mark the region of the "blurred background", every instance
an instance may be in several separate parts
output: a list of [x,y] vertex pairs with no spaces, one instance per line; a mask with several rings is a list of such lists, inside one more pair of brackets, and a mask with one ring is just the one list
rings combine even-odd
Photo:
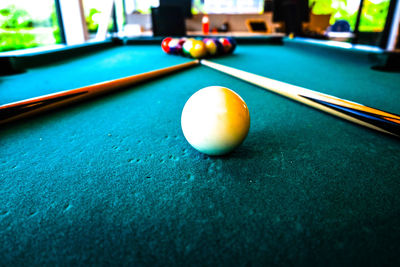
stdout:
[[[185,26],[185,31],[188,35],[217,34],[240,35],[244,36],[278,34],[302,36],[312,38],[370,45],[375,46],[385,46],[387,41],[388,31],[398,31],[398,22],[394,27],[392,22],[395,18],[397,0],[274,0],[158,0],[0,0],[0,52],[46,46],[69,45],[102,40],[115,36],[122,37],[140,37],[157,35],[153,30],[153,25],[158,22],[154,15],[154,10],[164,5],[175,5],[181,8]],[[209,21],[209,32],[202,31],[202,23],[205,15]]]

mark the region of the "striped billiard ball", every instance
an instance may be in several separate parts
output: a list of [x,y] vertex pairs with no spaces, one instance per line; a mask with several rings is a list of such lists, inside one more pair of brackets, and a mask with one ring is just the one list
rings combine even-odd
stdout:
[[181,47],[179,43],[180,40],[176,38],[174,38],[168,43],[169,49],[169,53],[172,54],[179,54],[181,50]]
[[187,39],[184,43],[182,47],[183,51],[183,55],[186,56],[190,57],[191,56],[190,52],[193,47],[194,46],[193,41],[195,41],[194,39],[190,38],[191,39]]
[[224,38],[219,38],[219,40],[223,46],[223,50],[225,54],[229,53],[231,51],[232,47],[232,45],[228,39],[223,37]]

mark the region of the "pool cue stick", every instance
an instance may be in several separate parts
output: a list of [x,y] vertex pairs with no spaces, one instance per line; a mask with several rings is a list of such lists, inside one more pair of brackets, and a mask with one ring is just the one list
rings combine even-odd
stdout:
[[350,101],[314,91],[301,87],[282,82],[244,71],[216,63],[206,60],[201,60],[200,64],[222,72],[260,87],[267,90],[294,100],[341,118],[378,131],[398,137],[400,137],[400,116],[395,114],[376,109]]
[[176,65],[144,73],[116,79],[95,84],[75,89],[58,92],[11,103],[0,106],[0,125],[41,113],[49,110],[94,97],[124,88],[130,85],[132,85],[156,78],[181,70],[200,64],[198,60],[194,60],[189,62]]

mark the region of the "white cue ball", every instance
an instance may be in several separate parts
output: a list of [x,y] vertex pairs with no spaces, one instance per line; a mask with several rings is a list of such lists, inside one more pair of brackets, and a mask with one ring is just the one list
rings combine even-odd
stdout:
[[209,155],[222,155],[228,153],[240,145],[244,140],[248,133],[250,125],[250,119],[248,107],[242,98],[235,92],[227,88],[219,86],[211,86],[202,89],[193,94],[186,103],[183,109],[181,119],[181,125],[183,133],[186,139],[196,150]]

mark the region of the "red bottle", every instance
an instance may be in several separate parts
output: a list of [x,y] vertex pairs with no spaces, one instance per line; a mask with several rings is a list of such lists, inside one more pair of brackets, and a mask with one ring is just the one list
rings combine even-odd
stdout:
[[206,34],[206,36],[209,32],[209,19],[207,15],[204,15],[202,19],[202,30],[203,34]]

